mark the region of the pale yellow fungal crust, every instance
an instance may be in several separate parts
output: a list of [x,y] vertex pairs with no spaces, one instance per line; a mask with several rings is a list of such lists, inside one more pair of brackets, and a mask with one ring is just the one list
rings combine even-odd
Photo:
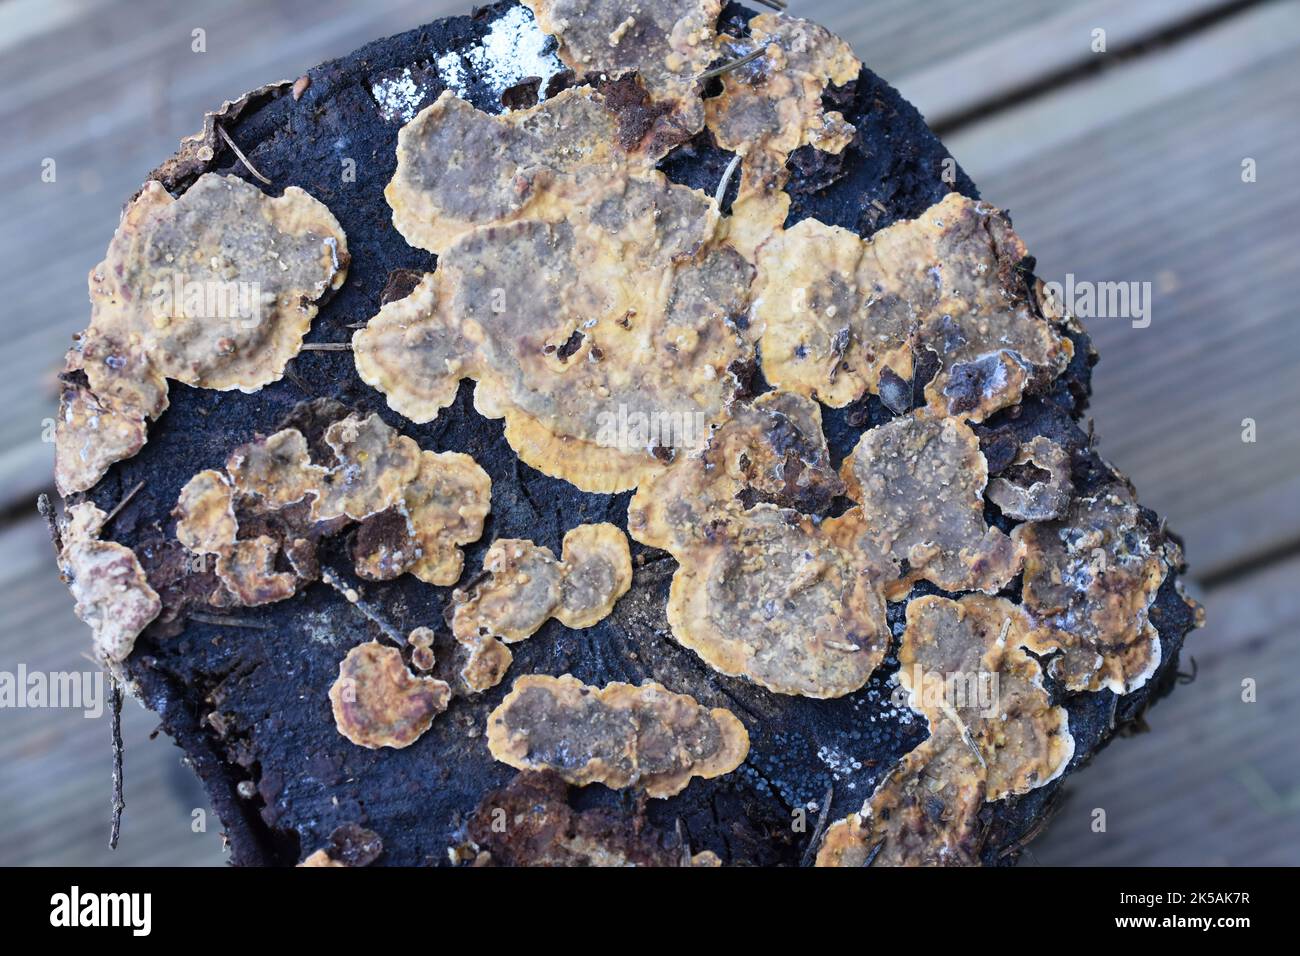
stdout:
[[55,483],[60,494],[66,496],[94,485],[113,463],[133,457],[146,443],[146,425],[144,419],[132,414],[124,414],[101,402],[89,389],[79,385],[67,385],[63,388],[55,433]]
[[74,598],[74,612],[91,628],[94,654],[97,661],[115,673],[133,650],[136,638],[161,612],[161,600],[150,584],[134,552],[124,545],[99,539],[107,514],[89,502],[69,507],[62,533],[62,546],[57,560]]
[[675,639],[721,673],[749,678],[772,691],[819,698],[838,697],[861,688],[884,656],[889,640],[879,568],[868,556],[840,545],[832,533],[833,524],[811,517],[828,508],[843,486],[830,466],[817,405],[800,396],[771,391],[750,405],[737,405],[700,454],[676,462],[662,475],[642,485],[629,506],[629,533],[643,543],[668,550],[679,563],[671,585],[667,614]]
[[899,651],[899,684],[907,690],[911,707],[926,717],[932,734],[887,774],[862,809],[829,828],[817,855],[818,866],[905,865],[978,865],[981,839],[978,814],[983,804],[1043,786],[1063,774],[1075,750],[1065,709],[1051,705],[1038,663],[1024,651],[1035,638],[1035,626],[1026,611],[1004,599],[969,594],[956,601],[935,595],[916,598],[907,607],[907,625]]
[[915,581],[923,578],[948,591],[978,590],[993,593],[1008,583],[1021,567],[1022,547],[997,528],[987,526],[983,514],[987,464],[974,431],[960,419],[937,416],[921,409],[865,432],[841,469],[850,496],[862,506],[833,523],[839,538],[896,570],[886,592],[893,601],[905,595]]
[[562,557],[563,575],[560,601],[553,614],[566,627],[580,629],[592,626],[610,614],[615,604],[630,589],[633,573],[629,546],[625,533],[612,523],[578,525],[566,534],[562,543]]
[[[395,509],[394,522],[402,531],[392,551],[365,551],[360,535],[354,556],[358,573],[373,580],[392,579],[407,571],[428,584],[447,586],[459,580],[463,567],[463,553],[459,546],[478,540],[491,505],[491,479],[471,457],[462,453],[421,451],[417,475],[404,489]],[[382,514],[367,521],[382,521]]]
[[570,206],[586,202],[593,190],[637,172],[649,176],[654,159],[627,153],[618,146],[618,122],[597,92],[584,87],[569,89],[529,109],[500,114],[485,114],[448,90],[399,131],[396,170],[385,191],[395,227],[411,245],[442,255],[457,238],[480,226],[498,226],[524,219],[558,222],[564,218]]
[[[216,556],[215,570],[227,593],[213,594],[214,603],[255,606],[291,597],[300,582],[316,578],[310,542],[290,534],[284,542],[265,534],[240,538],[240,519],[293,514],[288,524],[319,534],[335,533],[351,521],[362,521],[354,556],[360,576],[385,580],[409,571],[429,583],[449,585],[459,577],[464,559],[458,545],[477,540],[490,507],[491,479],[467,454],[422,452],[414,441],[393,430],[378,417],[349,415],[330,424],[323,437],[334,458],[327,465],[312,461],[305,436],[293,428],[237,447],[227,459],[227,473],[210,469],[196,474],[183,488],[173,513],[177,519],[177,540],[194,554]],[[294,572],[274,570],[281,550]],[[387,534],[390,518],[398,525],[399,534]]]
[[415,676],[409,671],[398,648],[371,641],[353,647],[340,664],[338,677],[330,689],[329,696],[338,732],[356,745],[372,749],[387,747],[402,749],[414,743],[431,725],[435,717],[446,709],[450,701],[450,687],[446,682],[427,676]]
[[587,686],[572,676],[524,675],[488,719],[488,746],[494,758],[520,770],[553,770],[572,785],[599,783],[617,789],[638,785],[651,797],[668,797],[683,791],[693,777],[712,778],[734,771],[748,754],[749,736],[743,724],[726,708],[707,709],[688,695],[676,694],[653,682],[640,686],[614,682],[601,688]]
[[405,488],[415,480],[420,470],[420,450],[415,441],[391,428],[377,415],[373,414],[363,419],[353,415],[332,423],[326,430],[325,440],[336,456],[338,464],[324,473],[312,506],[313,520],[327,520],[345,516],[353,520],[362,520],[402,502]]
[[[84,373],[89,393],[78,395],[58,425],[56,472],[63,495],[90,488],[112,462],[139,451],[147,419],[157,418],[167,406],[167,378],[204,388],[252,392],[280,378],[289,359],[297,354],[321,299],[344,282],[348,264],[346,237],[329,210],[298,187],[287,187],[281,197],[270,197],[237,177],[209,174],[201,176],[182,196],[174,200],[159,182],[149,181],[125,213],[104,260],[90,273],[91,323],[67,358],[66,371]],[[89,442],[99,444],[93,456],[80,454]]]
[[577,200],[556,201],[563,214],[553,223],[534,218],[464,233],[442,256],[437,273],[426,277],[406,299],[389,302],[353,339],[360,378],[385,394],[391,408],[419,423],[431,420],[453,400],[460,378],[476,379],[475,408],[485,416],[505,419],[505,436],[523,462],[588,492],[611,493],[632,488],[676,452],[692,450],[738,389],[734,370],[753,360],[753,344],[730,320],[746,313],[753,268],[732,248],[716,240],[717,205],[701,193],[670,183],[657,171],[642,178],[612,177]]
[[650,108],[658,114],[647,136],[650,154],[660,156],[668,146],[688,139],[704,125],[704,106],[700,99],[701,85],[697,78],[718,55],[715,26],[722,7],[722,0],[660,0],[627,6],[596,0],[523,0],[535,14],[542,29],[558,38],[560,59],[579,76],[599,74],[614,78],[635,72],[654,105]]
[[176,533],[178,541],[188,550],[197,555],[219,555],[234,545],[238,535],[238,524],[234,509],[234,489],[228,477],[219,471],[208,469],[195,474],[182,489],[173,513],[177,520]]
[[1070,457],[1067,451],[1051,439],[1040,435],[1021,446],[1012,464],[988,483],[987,496],[1007,516],[1020,521],[1044,521],[1063,517],[1069,506],[1072,493]]
[[469,652],[466,662],[460,671],[460,677],[470,691],[477,693],[485,691],[498,685],[503,679],[513,660],[513,654],[501,640],[493,637],[481,636],[463,641]]
[[878,389],[880,374],[887,366],[903,379],[911,378],[914,353],[926,348],[938,356],[941,368],[925,389],[926,400],[937,412],[976,421],[1019,402],[1026,389],[1053,379],[1066,368],[1074,348],[1054,323],[1037,317],[1018,266],[1027,251],[1001,212],[953,192],[915,219],[896,223],[855,244],[853,234],[808,219],[760,247],[755,292],[755,324],[760,330],[764,372],[772,384],[815,397],[837,408]]
[[272,511],[301,501],[308,495],[316,493],[324,480],[327,469],[311,461],[305,437],[295,429],[285,429],[268,437],[240,446],[226,461],[226,471],[242,493],[256,496],[265,508]]
[[1155,527],[1145,520],[1129,488],[1118,484],[1091,496],[1075,500],[1063,520],[1021,525],[1012,534],[1026,549],[1023,604],[1042,628],[1029,648],[1039,654],[1061,652],[1048,663],[1049,671],[1071,690],[1094,691],[1106,688],[1123,695],[1143,686],[1159,665],[1162,656],[1159,635],[1149,617],[1149,610],[1170,568],[1180,563]]
[[707,124],[719,146],[743,156],[741,195],[756,193],[785,185],[787,159],[797,148],[810,144],[827,153],[842,153],[856,131],[839,112],[823,110],[822,96],[828,88],[856,80],[862,67],[849,45],[819,25],[806,20],[775,14],[762,14],[751,19],[749,38],[723,37],[723,45],[732,60],[762,49],[762,55],[722,75],[723,94],[705,101]]
[[471,652],[461,676],[472,690],[483,691],[500,682],[513,657],[504,645],[531,638],[552,616],[569,628],[580,629],[592,626],[609,615],[618,599],[629,590],[633,575],[627,536],[615,525],[604,523],[575,526],[564,536],[560,561],[549,549],[524,539],[498,539],[491,544],[483,564],[484,577],[467,590],[454,591],[450,625],[455,639]]

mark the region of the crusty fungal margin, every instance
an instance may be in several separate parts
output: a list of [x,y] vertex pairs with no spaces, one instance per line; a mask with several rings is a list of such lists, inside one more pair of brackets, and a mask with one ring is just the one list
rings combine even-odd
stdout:
[[578,75],[603,74],[613,78],[635,72],[652,102],[651,111],[656,114],[648,138],[648,152],[657,157],[670,146],[688,139],[704,125],[704,111],[697,77],[717,55],[715,26],[722,7],[722,0],[665,0],[628,6],[597,0],[522,0],[533,11],[542,29],[558,38],[560,59]]
[[[417,422],[431,421],[451,402],[462,377],[476,380],[475,408],[487,417],[506,419],[506,439],[525,463],[592,493],[627,490],[662,467],[661,458],[693,448],[740,387],[734,371],[753,361],[754,344],[733,322],[748,310],[753,269],[718,233],[718,204],[701,192],[669,182],[663,174],[620,153],[595,118],[603,115],[600,94],[585,88],[566,91],[532,110],[490,117],[446,95],[417,118],[421,138],[388,187],[396,222],[408,239],[440,253],[439,266],[404,299],[390,301],[353,338],[354,359],[361,379],[385,394],[391,408]],[[499,167],[484,162],[478,140],[502,142]],[[451,180],[467,169],[489,181],[476,184]],[[564,136],[570,121],[585,131],[576,145]]]
[[[216,556],[216,572],[229,595],[215,595],[218,601],[253,607],[291,597],[301,580],[316,578],[312,538],[340,530],[351,521],[361,521],[354,555],[358,575],[371,579],[391,579],[409,571],[428,583],[450,585],[459,577],[464,560],[459,546],[478,539],[490,506],[491,480],[467,454],[421,451],[415,442],[388,426],[378,415],[349,415],[330,423],[323,434],[334,459],[327,465],[312,462],[304,434],[291,428],[237,447],[227,459],[226,473],[210,469],[196,474],[181,491],[175,511],[178,541],[194,554]],[[254,520],[274,516],[286,518],[284,541],[265,534],[240,538],[240,516]],[[294,572],[274,571],[277,554],[283,550]]]
[[1008,517],[1022,521],[1044,521],[1063,517],[1069,506],[1072,493],[1070,457],[1068,451],[1047,437],[1039,435],[1021,446],[1011,464],[988,483],[987,496]]
[[899,682],[908,692],[910,705],[927,718],[931,734],[884,777],[861,811],[830,826],[816,857],[818,866],[893,865],[977,865],[980,840],[979,811],[984,803],[1043,786],[1063,773],[1075,751],[1065,709],[1051,705],[1038,663],[1023,650],[1033,640],[1034,624],[1024,610],[1004,599],[969,594],[957,601],[935,595],[916,598],[907,607],[907,626],[899,651]]
[[[427,584],[448,586],[460,578],[464,559],[460,546],[478,540],[491,505],[491,479],[470,455],[454,452],[437,453],[425,450],[420,453],[418,473],[404,488],[395,511],[399,531],[396,547],[387,549],[381,541],[370,552],[362,548],[360,535],[355,555],[358,574],[374,580],[390,579],[408,571]],[[369,523],[377,520],[377,516],[366,519]]]
[[817,404],[790,393],[768,392],[749,405],[736,404],[700,454],[678,460],[661,475],[642,485],[629,505],[628,531],[640,542],[668,550],[678,562],[669,594],[668,619],[675,638],[721,673],[748,678],[775,692],[822,698],[842,696],[863,686],[884,656],[889,637],[879,579],[882,566],[840,544],[833,532],[837,524],[811,516],[827,508],[843,487],[830,465]]
[[90,488],[112,462],[135,453],[143,443],[146,420],[157,418],[167,406],[167,378],[204,388],[252,392],[280,378],[289,359],[296,355],[317,311],[316,302],[343,283],[349,262],[345,234],[328,209],[301,189],[288,186],[281,197],[270,197],[238,177],[204,174],[176,200],[157,181],[149,181],[125,213],[104,259],[90,275],[91,322],[67,357],[66,372],[85,374],[86,387],[73,392],[56,427],[56,483],[63,496]]
[[1000,530],[986,524],[983,512],[987,465],[974,431],[960,419],[938,416],[923,408],[865,432],[841,470],[850,496],[862,506],[835,522],[840,536],[896,571],[886,591],[892,601],[903,597],[915,581],[923,578],[949,591],[979,590],[993,593],[1006,584],[1020,568],[1023,548]]
[[385,190],[396,230],[412,245],[441,255],[461,236],[478,226],[500,226],[523,219],[559,221],[568,205],[582,202],[594,187],[638,171],[648,176],[652,160],[628,154],[617,146],[617,120],[605,107],[603,97],[588,88],[572,88],[530,109],[501,114],[486,114],[448,90],[399,130],[396,172]]
[[570,803],[568,785],[554,772],[525,772],[518,773],[507,785],[485,794],[464,828],[467,841],[450,849],[453,862],[470,862],[475,866],[627,867],[632,866],[675,867],[679,866],[716,867],[722,864],[710,850],[691,854],[679,839],[655,829],[640,811],[633,814],[602,808],[575,809]]
[[886,367],[903,380],[913,377],[913,356],[925,348],[938,355],[941,368],[925,388],[926,399],[937,412],[978,422],[998,410],[1018,403],[1026,390],[1060,375],[1073,355],[1073,344],[1052,323],[1036,316],[1019,265],[1027,252],[1002,212],[953,192],[915,219],[897,222],[863,241],[845,230],[807,218],[760,247],[755,292],[755,325],[760,328],[764,373],[774,385],[815,397],[837,408],[878,390]]
[[743,156],[742,195],[782,186],[787,176],[786,162],[792,152],[809,143],[824,152],[839,153],[847,146],[856,131],[839,112],[823,110],[823,95],[830,86],[839,86],[857,79],[862,66],[847,43],[811,21],[775,14],[762,14],[751,19],[749,38],[723,37],[723,44],[733,60],[762,49],[762,55],[722,75],[723,94],[705,101],[707,124],[719,146]]
[[1182,564],[1177,549],[1142,512],[1126,485],[1114,485],[1092,496],[1076,499],[1065,517],[1058,521],[1020,525],[1012,536],[1026,548],[1023,604],[1042,628],[1028,647],[1038,654],[1061,652],[1048,663],[1050,672],[1072,690],[1094,691],[1106,688],[1123,695],[1143,686],[1161,661],[1161,640],[1147,613],[1170,568]]
[[602,688],[590,687],[571,676],[527,675],[518,679],[510,692],[488,718],[488,746],[494,758],[520,770],[553,770],[572,785],[602,783],[614,789],[640,785],[650,797],[669,797],[683,790],[693,777],[711,778],[731,772],[743,761],[749,750],[749,736],[743,724],[727,709],[702,707],[690,696],[673,693],[655,682],[640,686],[614,682]]
[[136,555],[126,546],[98,538],[107,515],[90,502],[68,508],[68,519],[63,529],[59,565],[75,600],[74,613],[92,629],[94,657],[115,673],[132,651],[136,637],[161,611],[161,599],[149,584]]
[[588,628],[608,616],[617,600],[630,589],[632,574],[630,551],[625,533],[611,523],[580,525],[570,530],[563,539],[561,560],[548,549],[525,539],[497,539],[491,545],[482,565],[485,576],[467,591],[455,590],[449,617],[454,638],[471,653],[461,676],[473,691],[483,691],[500,682],[513,657],[505,645],[529,638],[553,616],[568,628]]
[[429,727],[436,716],[445,710],[450,700],[450,686],[445,682],[432,677],[412,675],[397,648],[372,641],[353,647],[340,664],[339,675],[329,693],[333,713],[339,733],[356,745],[372,749],[383,747],[404,748],[415,742]]

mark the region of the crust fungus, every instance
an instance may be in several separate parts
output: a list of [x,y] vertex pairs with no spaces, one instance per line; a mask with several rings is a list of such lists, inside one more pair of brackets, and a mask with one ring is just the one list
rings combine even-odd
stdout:
[[629,546],[625,534],[615,525],[604,523],[575,526],[564,536],[560,561],[549,549],[524,539],[498,539],[491,544],[482,566],[485,576],[468,591],[455,590],[450,615],[452,634],[471,654],[461,676],[472,690],[483,691],[500,682],[513,657],[505,645],[529,638],[553,616],[565,626],[576,629],[588,628],[605,618],[631,586],[632,570]]
[[677,837],[671,837],[653,827],[639,810],[631,814],[604,808],[574,809],[569,799],[569,787],[558,775],[548,772],[520,772],[506,785],[485,795],[465,827],[469,844],[451,849],[454,860],[472,859],[475,866],[629,867],[720,866],[719,858],[709,850],[693,854]]
[[1015,529],[1014,537],[1026,547],[1023,594],[1024,606],[1042,627],[1028,647],[1039,654],[1061,652],[1049,662],[1050,672],[1070,689],[1094,691],[1106,688],[1123,695],[1143,686],[1159,665],[1161,656],[1160,638],[1147,613],[1170,568],[1180,562],[1125,486],[1116,484],[1093,496],[1075,499],[1063,520],[1023,525]]
[[396,172],[385,190],[395,227],[410,244],[441,255],[461,236],[480,226],[500,226],[523,219],[559,221],[570,207],[588,201],[592,192],[637,170],[648,175],[652,160],[630,154],[618,147],[618,123],[600,95],[589,88],[571,88],[531,108],[498,115],[484,113],[448,90],[399,131]]
[[629,531],[639,542],[667,549],[680,564],[672,581],[667,612],[675,638],[725,675],[744,676],[775,692],[825,698],[841,696],[861,687],[884,656],[888,634],[878,568],[852,550],[841,546],[830,532],[833,524],[809,515],[828,507],[843,486],[830,467],[817,404],[800,396],[771,391],[747,406],[738,404],[701,453],[674,463],[664,474],[644,484],[629,505]]
[[59,565],[75,601],[74,611],[92,629],[94,658],[114,672],[131,653],[136,638],[159,614],[162,607],[160,598],[150,585],[134,552],[122,544],[99,540],[106,514],[90,502],[70,507],[62,536]]
[[[739,388],[733,370],[753,359],[753,344],[730,320],[746,312],[753,268],[716,234],[717,205],[710,199],[612,151],[611,130],[590,118],[602,115],[599,93],[575,88],[529,111],[490,117],[446,95],[417,118],[389,193],[396,223],[409,240],[440,253],[439,268],[405,298],[387,303],[353,339],[355,359],[360,378],[386,395],[391,408],[419,423],[430,421],[453,400],[460,378],[476,380],[475,408],[487,417],[506,418],[506,438],[524,462],[587,491],[609,493],[628,489],[661,467],[660,456],[693,446]],[[516,145],[501,147],[502,168],[492,173],[462,120],[492,141]],[[463,168],[490,177],[490,186],[440,180]],[[571,121],[588,132],[576,146],[561,134]],[[547,166],[544,173],[515,175],[524,159]],[[428,171],[423,179],[413,173],[416,153]]]
[[149,181],[126,211],[104,259],[90,275],[91,323],[67,358],[66,371],[84,373],[86,383],[67,400],[56,431],[56,477],[61,495],[91,488],[112,462],[135,453],[144,443],[146,420],[157,418],[167,406],[167,378],[204,388],[252,392],[280,378],[289,359],[297,354],[316,311],[316,303],[343,283],[348,266],[347,238],[328,209],[301,189],[288,186],[281,197],[270,197],[237,177],[205,174],[175,200],[158,181]]
[[371,749],[383,747],[404,748],[415,742],[429,727],[435,717],[446,709],[450,700],[450,687],[446,682],[427,676],[415,676],[408,670],[399,649],[373,641],[353,647],[340,664],[338,678],[332,685],[329,696],[338,732],[355,744]]
[[1052,323],[1036,316],[1019,267],[1027,252],[1003,213],[953,192],[913,220],[898,222],[863,241],[848,231],[808,219],[775,236],[759,249],[754,312],[760,329],[764,372],[774,385],[815,397],[838,408],[869,392],[878,393],[885,368],[904,380],[913,377],[913,355],[925,348],[938,355],[940,369],[925,388],[926,399],[936,411],[977,421],[1018,402],[1027,388],[1050,380],[1063,371],[1073,353],[1073,345]]
[[[460,546],[478,540],[482,533],[483,523],[491,504],[491,478],[468,454],[422,451],[416,477],[406,485],[397,504],[392,509],[366,519],[359,530],[355,557],[358,574],[375,580],[390,579],[408,571],[425,583],[444,586],[454,584],[461,574],[464,558]],[[369,529],[379,533],[368,536]]]
[[820,866],[850,866],[878,862],[885,865],[974,865],[979,862],[980,830],[978,814],[983,804],[1043,786],[1063,773],[1075,750],[1065,709],[1051,705],[1038,663],[1023,650],[1035,640],[1035,625],[1023,609],[1003,599],[970,594],[957,601],[932,595],[913,600],[907,607],[907,626],[899,651],[899,682],[908,692],[910,705],[927,718],[932,736],[909,753],[880,783],[861,811],[829,827],[816,861]]
[[641,107],[651,128],[645,132],[648,153],[657,157],[674,144],[687,140],[705,123],[698,76],[717,55],[715,26],[723,5],[721,0],[667,0],[628,7],[591,0],[523,0],[535,14],[542,29],[558,38],[560,59],[578,75],[599,74],[613,78],[635,73],[650,103]]
[[891,600],[904,596],[916,580],[923,578],[949,591],[979,590],[993,592],[1005,585],[1020,568],[1023,549],[1003,532],[986,524],[983,513],[987,466],[975,432],[961,420],[939,416],[923,409],[867,431],[841,469],[850,496],[862,507],[836,521],[840,537],[897,571],[887,590]]
[[830,86],[838,86],[857,79],[862,66],[846,43],[819,25],[806,20],[774,14],[762,14],[751,19],[749,38],[723,37],[723,44],[735,57],[755,57],[723,75],[723,94],[705,101],[707,123],[719,146],[744,157],[742,194],[780,187],[788,174],[785,167],[789,155],[801,146],[811,145],[827,153],[841,153],[856,132],[840,113],[823,109],[823,95]]
[[988,483],[987,497],[1007,516],[1020,521],[1044,521],[1063,517],[1069,506],[1072,493],[1070,456],[1067,451],[1051,439],[1040,435],[1021,446],[1011,464]]
[[[375,579],[393,578],[407,571],[432,584],[454,584],[464,560],[459,545],[478,539],[490,504],[490,478],[467,454],[422,452],[414,441],[391,428],[378,417],[350,415],[329,423],[322,436],[332,459],[326,464],[312,461],[305,435],[292,427],[237,448],[228,458],[225,473],[209,469],[194,476],[182,491],[176,509],[178,541],[195,554],[216,556],[216,573],[230,594],[216,599],[247,606],[269,603],[291,596],[301,580],[315,579],[314,540],[360,520],[355,557],[359,575]],[[293,573],[275,570],[277,556],[283,551]],[[246,524],[254,531],[263,526],[278,533],[247,533]]]
[[616,682],[601,688],[587,686],[572,676],[525,675],[516,681],[511,691],[488,719],[488,744],[494,758],[520,770],[553,770],[572,785],[602,783],[614,789],[640,785],[650,797],[669,797],[683,790],[693,777],[710,778],[731,772],[742,763],[750,748],[746,728],[728,709],[706,709],[690,696],[676,694],[653,682],[638,686]]

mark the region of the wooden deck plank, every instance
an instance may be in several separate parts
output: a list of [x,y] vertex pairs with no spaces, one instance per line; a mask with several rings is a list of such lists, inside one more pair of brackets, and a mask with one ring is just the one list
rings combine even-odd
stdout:
[[[1244,14],[1180,45],[1010,112],[949,138],[949,145],[991,202],[1009,208],[1045,279],[1152,282],[1152,322],[1141,329],[1122,317],[1087,321],[1101,355],[1092,410],[1105,455],[1135,480],[1143,501],[1160,512],[1186,537],[1194,576],[1212,575],[1300,540],[1300,432],[1294,411],[1300,401],[1300,339],[1295,338],[1290,298],[1295,254],[1291,225],[1300,214],[1300,186],[1290,172],[1300,163],[1300,131],[1293,119],[1300,78],[1292,66],[1300,48],[1300,5],[1276,4]],[[1243,157],[1258,161],[1258,182],[1241,182]],[[1257,443],[1242,442],[1243,419],[1256,420]]]

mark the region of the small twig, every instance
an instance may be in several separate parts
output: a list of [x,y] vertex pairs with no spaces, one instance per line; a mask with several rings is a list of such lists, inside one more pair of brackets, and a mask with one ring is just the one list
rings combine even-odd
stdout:
[[735,60],[726,63],[697,75],[696,80],[705,81],[722,75],[741,66],[753,61],[764,55],[766,47],[760,47]]
[[737,153],[733,157],[726,168],[716,189],[714,197],[716,205],[721,208],[726,191],[729,185],[730,180],[741,160],[741,156]]
[[123,774],[123,756],[124,748],[121,730],[121,713],[123,701],[122,687],[116,678],[110,673],[108,677],[111,689],[110,703],[112,744],[113,748],[113,787],[112,824],[109,844],[111,849],[116,849],[119,839],[122,813],[125,808]]
[[272,181],[259,172],[251,163],[220,124],[215,124],[216,130],[242,163],[258,180],[267,185],[272,185]]
[[756,1],[774,10],[783,11],[787,9],[788,5],[786,0],[758,0]]
[[195,621],[216,625],[261,630],[272,630],[270,625],[247,619],[195,612],[189,612],[188,618]]
[[107,527],[112,521],[131,500],[144,486],[145,482],[141,481],[136,485],[110,510],[101,523],[101,528]]
[[405,648],[407,644],[406,638],[362,597],[355,588],[344,586],[339,580],[338,574],[328,567],[321,567],[321,581],[332,588],[381,630],[387,637],[401,648]]
[[352,350],[352,344],[350,343],[304,343],[301,347],[301,351],[335,351],[339,352]]
[[801,867],[808,867],[813,860],[815,851],[820,841],[828,822],[830,808],[833,800],[833,783],[828,786],[819,815],[817,824],[801,859]]
[[37,499],[37,505],[38,511],[45,520],[50,538],[56,553],[56,558],[62,554],[63,548],[62,535],[57,516],[47,494],[42,492]]
[[863,868],[872,866],[876,858],[882,850],[887,838],[874,845],[868,853],[862,865]]
[[692,866],[692,854],[689,842],[685,834],[681,818],[677,817],[675,824],[676,833],[681,851],[681,855],[680,866],[688,868]]

